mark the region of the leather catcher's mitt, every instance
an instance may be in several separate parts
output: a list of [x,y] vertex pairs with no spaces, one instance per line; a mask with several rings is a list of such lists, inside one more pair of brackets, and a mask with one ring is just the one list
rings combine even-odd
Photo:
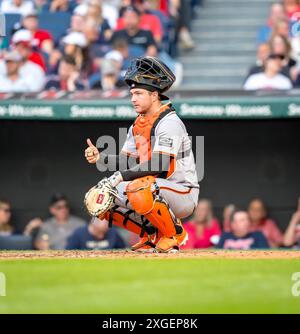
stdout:
[[93,187],[85,194],[84,201],[85,206],[91,216],[98,217],[103,217],[106,212],[111,209],[114,205],[114,198],[118,196],[117,189],[113,188],[110,182],[107,178],[103,178],[97,185]]

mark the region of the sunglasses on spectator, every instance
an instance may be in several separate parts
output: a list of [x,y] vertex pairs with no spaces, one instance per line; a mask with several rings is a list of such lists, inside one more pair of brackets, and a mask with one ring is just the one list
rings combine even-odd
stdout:
[[284,60],[285,56],[284,58],[284,55],[280,54],[272,54],[267,58],[271,59],[275,59]]

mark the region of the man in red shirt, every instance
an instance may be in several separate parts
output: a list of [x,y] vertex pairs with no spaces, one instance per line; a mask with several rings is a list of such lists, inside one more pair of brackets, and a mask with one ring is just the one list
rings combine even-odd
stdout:
[[[135,6],[140,13],[140,19],[139,28],[142,29],[151,31],[154,38],[157,44],[159,45],[162,39],[163,35],[163,29],[160,21],[158,17],[152,14],[147,10],[147,6],[143,0],[139,0],[134,2]],[[125,26],[123,17],[120,17],[117,22],[117,25],[116,30],[119,30],[124,29]]]
[[47,53],[50,53],[53,49],[53,38],[50,32],[49,32],[45,30],[39,29],[39,25],[38,16],[36,12],[32,11],[23,16],[22,25],[24,28],[30,31],[33,37],[33,45],[37,47],[43,51]]
[[21,29],[14,33],[12,37],[12,44],[14,48],[18,51],[25,61],[26,60],[27,60],[37,64],[38,65],[44,70],[42,71],[46,71],[46,67],[45,62],[41,54],[33,50],[33,37],[30,31],[25,29]]

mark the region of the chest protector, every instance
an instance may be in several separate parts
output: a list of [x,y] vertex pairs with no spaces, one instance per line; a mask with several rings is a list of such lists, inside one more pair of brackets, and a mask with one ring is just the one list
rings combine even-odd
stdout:
[[166,104],[168,105],[163,106],[155,113],[150,117],[144,117],[143,115],[139,115],[136,119],[134,123],[132,131],[134,136],[135,143],[140,163],[142,163],[151,159],[151,153],[155,138],[154,139],[155,128],[159,121],[168,114],[175,111],[170,104]]

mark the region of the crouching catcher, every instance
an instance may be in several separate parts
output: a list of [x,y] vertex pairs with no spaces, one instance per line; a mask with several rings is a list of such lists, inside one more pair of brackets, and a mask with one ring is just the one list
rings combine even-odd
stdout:
[[88,138],[85,153],[86,160],[92,164],[97,163],[108,167],[117,165],[117,171],[109,177],[102,180],[85,195],[85,204],[91,215],[107,219],[110,223],[126,229],[140,236],[140,241],[131,248],[135,251],[156,252],[170,253],[178,251],[181,245],[186,243],[188,236],[181,222],[182,219],[192,214],[197,203],[199,192],[195,163],[190,141],[185,126],[176,113],[170,102],[162,103],[169,98],[163,94],[174,84],[175,77],[171,70],[162,62],[156,58],[150,57],[142,57],[134,60],[125,75],[125,81],[130,89],[132,104],[138,115],[133,124],[129,129],[126,140],[119,155],[109,155],[99,151]]

